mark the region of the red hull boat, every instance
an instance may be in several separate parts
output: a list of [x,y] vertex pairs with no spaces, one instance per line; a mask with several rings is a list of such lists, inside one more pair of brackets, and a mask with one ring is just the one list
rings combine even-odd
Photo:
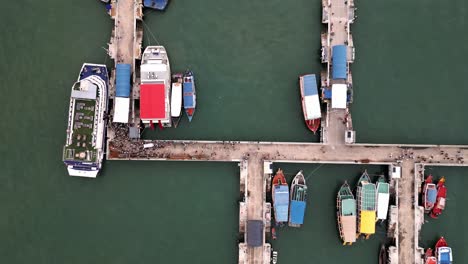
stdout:
[[437,261],[437,263],[449,264],[453,263],[452,249],[449,247],[444,237],[441,237],[438,241],[435,246],[435,253]]
[[315,135],[316,133],[316,132],[319,128],[320,127],[321,119],[315,119],[311,120],[307,120],[305,121],[306,125],[310,131],[311,130]]
[[445,179],[443,176],[439,181],[437,185],[437,198],[436,203],[430,214],[431,218],[437,219],[439,215],[441,215],[444,209],[445,209],[447,188],[446,188],[445,184]]
[[306,74],[308,75],[303,75],[299,78],[302,108],[305,122],[307,127],[315,134],[319,128],[322,116],[321,110],[320,101],[317,88],[317,82],[316,78],[314,74]]
[[425,213],[429,213],[433,208],[435,204],[437,196],[437,190],[436,186],[433,182],[433,176],[429,175],[426,179],[424,183],[423,191],[422,200],[424,207]]
[[431,248],[428,248],[426,251],[424,259],[425,262],[423,263],[428,264],[437,264],[437,260],[435,256],[433,256],[433,252]]

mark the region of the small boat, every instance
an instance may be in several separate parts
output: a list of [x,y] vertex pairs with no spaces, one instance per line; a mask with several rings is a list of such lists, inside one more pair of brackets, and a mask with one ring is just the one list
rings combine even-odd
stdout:
[[169,1],[170,0],[144,0],[143,2],[143,6],[147,8],[149,8],[161,11],[165,10]]
[[301,169],[295,176],[291,185],[290,195],[291,195],[289,218],[289,226],[294,227],[299,227],[303,224],[306,206],[307,190],[306,182],[303,174]]
[[437,190],[436,186],[433,182],[433,176],[429,175],[426,179],[424,183],[422,199],[424,206],[425,213],[429,213],[433,208],[435,204],[437,196]]
[[173,126],[176,128],[178,125],[182,115],[182,90],[183,74],[181,73],[177,73],[172,75],[172,81],[171,102],[171,117]]
[[356,201],[352,192],[346,180],[340,188],[337,195],[337,218],[339,233],[344,245],[350,245],[356,241]]
[[377,204],[377,221],[380,220],[386,220],[387,218],[389,203],[390,194],[389,193],[389,187],[390,189],[389,183],[386,182],[385,177],[384,175],[380,176],[377,182],[377,198],[376,196]]
[[363,233],[367,239],[371,235],[375,233],[376,206],[376,187],[374,183],[372,183],[368,174],[365,170],[358,182],[357,192],[358,216],[358,236]]
[[382,245],[379,252],[379,262],[377,263],[382,264],[387,264],[388,262],[388,258],[387,251],[385,245]]
[[195,111],[196,105],[196,92],[194,76],[192,71],[186,71],[183,78],[183,98],[184,108],[189,120],[189,122],[191,122]]
[[427,264],[437,264],[437,260],[435,256],[433,256],[433,252],[431,248],[428,248],[425,253],[424,259],[424,263]]
[[278,256],[278,252],[277,251],[273,251],[272,258],[272,264],[276,264],[277,262]]
[[272,239],[275,240],[277,239],[276,229],[273,227],[271,229]]
[[307,127],[315,134],[320,126],[322,115],[320,106],[320,102],[317,89],[317,83],[316,78],[314,74],[306,74],[308,75],[303,75],[299,78],[302,106],[304,118]]
[[453,263],[452,249],[449,247],[444,237],[441,237],[438,241],[435,246],[435,254],[437,259],[437,263],[440,264],[449,264]]
[[439,215],[441,215],[444,209],[445,210],[447,189],[444,183],[445,183],[445,178],[443,177],[438,181],[437,186],[437,194],[436,203],[433,208],[430,214],[431,218],[437,219]]
[[272,181],[272,197],[274,212],[274,217],[277,224],[281,224],[288,221],[289,197],[289,192],[288,185],[282,170],[278,168],[278,170]]

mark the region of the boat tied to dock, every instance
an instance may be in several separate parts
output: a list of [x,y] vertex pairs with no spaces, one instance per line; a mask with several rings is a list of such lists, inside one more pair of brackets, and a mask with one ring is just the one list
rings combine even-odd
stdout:
[[435,204],[437,196],[437,190],[436,186],[433,182],[433,177],[431,173],[426,179],[424,183],[423,189],[422,200],[424,208],[425,213],[429,213],[433,208]]
[[143,0],[143,6],[147,8],[156,9],[154,10],[164,11],[166,8],[168,4],[169,0]]
[[183,74],[181,73],[177,73],[172,75],[172,79],[171,100],[171,114],[172,124],[176,129],[178,125],[182,115],[182,92]]
[[282,170],[279,168],[272,180],[272,199],[273,203],[274,211],[275,222],[278,224],[282,224],[288,221],[289,198],[289,188]]
[[319,97],[317,87],[317,82],[315,74],[307,74],[299,77],[300,90],[303,113],[305,122],[307,127],[315,134],[320,126],[322,116]]
[[445,185],[445,177],[443,177],[438,181],[437,186],[437,195],[436,202],[430,214],[430,217],[437,219],[442,213],[445,208],[446,204],[446,201],[447,189]]
[[390,186],[388,182],[387,183],[385,177],[386,176],[382,175],[378,178],[377,185],[377,195],[376,199],[377,205],[377,216],[376,221],[382,220],[382,221],[387,219],[388,210],[389,206],[390,194]]
[[371,181],[366,169],[358,181],[357,193],[356,194],[357,198],[358,210],[358,236],[361,234],[365,235],[366,239],[371,235],[375,233],[376,206],[376,187]]
[[106,122],[104,118],[107,114],[108,93],[109,81],[107,66],[99,64],[84,63],[81,69],[77,80],[72,87],[71,92],[69,110],[66,142],[63,151],[63,161],[67,167],[68,172],[70,176],[92,177],[96,177],[101,168],[104,157],[105,147]]
[[339,233],[344,245],[352,245],[356,240],[356,201],[348,183],[346,180],[340,188],[337,195],[337,217],[338,227]]
[[300,227],[304,222],[304,218],[306,206],[307,194],[307,188],[306,181],[303,174],[301,169],[296,175],[293,180],[291,185],[290,196],[291,198],[289,212],[289,226],[294,227]]
[[430,248],[428,248],[425,253],[424,258],[424,264],[437,264],[437,259],[434,255],[433,257],[433,250]]
[[189,70],[187,70],[184,75],[183,80],[183,102],[185,111],[189,120],[189,122],[191,122],[196,108],[196,95],[195,78],[193,72]]
[[149,124],[152,129],[156,122],[162,130],[163,127],[171,127],[172,124],[171,119],[170,96],[171,82],[171,73],[169,59],[166,50],[163,46],[147,46],[143,53],[140,70],[141,72],[140,76],[141,80],[140,89],[140,115],[141,121],[145,124]]
[[440,264],[452,264],[453,262],[452,249],[448,245],[444,237],[441,237],[437,242],[435,246],[435,254],[437,259],[437,263]]

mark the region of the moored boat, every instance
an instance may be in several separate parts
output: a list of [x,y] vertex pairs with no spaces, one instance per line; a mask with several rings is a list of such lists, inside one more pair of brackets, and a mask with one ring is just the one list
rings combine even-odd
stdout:
[[449,264],[453,263],[452,249],[449,247],[444,237],[441,237],[438,241],[435,246],[435,254],[437,259],[437,263],[440,264]]
[[390,188],[389,183],[386,182],[385,176],[381,175],[383,176],[380,176],[377,182],[377,198],[376,196],[377,204],[377,216],[376,220],[386,220],[387,218],[389,203],[390,194],[389,191]]
[[295,176],[291,185],[290,195],[291,195],[289,218],[289,226],[294,227],[299,227],[303,224],[306,206],[307,190],[306,182],[303,174],[301,169]]
[[368,174],[365,170],[358,182],[357,192],[358,216],[358,235],[362,234],[365,235],[366,239],[371,235],[375,233],[376,206],[376,187],[374,183],[372,183]]
[[436,186],[433,182],[433,176],[429,175],[426,179],[424,183],[423,190],[422,200],[425,212],[425,213],[429,213],[433,208],[436,201],[437,195],[437,191]]
[[306,74],[308,75],[303,75],[299,78],[302,106],[304,118],[307,127],[315,134],[320,126],[321,118],[322,116],[321,111],[320,102],[317,89],[317,82],[316,78],[314,74]]
[[346,180],[340,188],[337,195],[337,218],[339,233],[344,245],[350,245],[356,241],[356,201],[352,192]]
[[289,196],[289,192],[288,185],[282,170],[278,168],[278,170],[272,181],[272,198],[274,211],[275,223],[281,224],[288,221]]
[[186,71],[183,78],[183,102],[185,111],[189,120],[189,122],[191,122],[196,108],[196,91],[194,75],[192,71]]
[[379,252],[379,264],[387,264],[388,262],[388,258],[387,251],[385,245],[382,245]]
[[172,78],[171,105],[171,117],[173,126],[176,128],[178,125],[182,115],[182,90],[183,74],[181,73],[175,73],[177,74],[173,74]]
[[143,6],[147,8],[149,8],[161,11],[165,10],[169,1],[170,0],[144,0],[143,2]]
[[424,259],[424,263],[427,264],[437,264],[437,260],[435,256],[433,256],[433,252],[431,248],[428,248],[425,253]]
[[445,209],[446,201],[447,189],[445,185],[445,178],[443,177],[438,181],[437,186],[437,195],[436,202],[430,214],[431,217],[435,219],[442,214],[443,210]]
[[164,127],[171,127],[172,124],[171,119],[170,96],[171,84],[171,75],[169,59],[166,49],[162,46],[149,46],[143,51],[140,69],[140,119],[145,124],[149,124],[152,129],[154,127],[154,123],[158,124],[161,129]]
[[63,151],[63,161],[67,167],[68,172],[70,176],[92,177],[96,177],[101,168],[104,157],[105,147],[105,139],[106,123],[103,117],[107,114],[107,110],[109,79],[107,69],[105,65],[85,63],[82,66],[77,80],[71,88],[70,104],[68,114],[68,121],[66,141]]
[[272,239],[275,240],[277,239],[276,229],[273,227],[271,229]]

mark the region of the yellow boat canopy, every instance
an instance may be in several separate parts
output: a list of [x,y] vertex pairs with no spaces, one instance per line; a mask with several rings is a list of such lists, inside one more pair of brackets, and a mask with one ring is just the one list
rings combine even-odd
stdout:
[[374,211],[361,211],[359,233],[364,234],[374,234],[375,232],[375,226],[376,212]]

